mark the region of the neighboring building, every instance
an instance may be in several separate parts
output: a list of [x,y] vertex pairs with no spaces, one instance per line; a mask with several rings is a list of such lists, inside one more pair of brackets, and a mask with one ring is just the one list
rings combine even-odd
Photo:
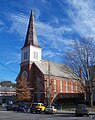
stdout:
[[45,60],[42,60],[41,55],[42,57],[42,50],[38,43],[36,33],[34,21],[34,17],[32,12],[31,11],[30,21],[29,19],[29,24],[28,28],[25,42],[23,47],[21,50],[21,57],[20,72],[17,78],[17,79],[21,76],[25,77],[30,83],[31,84],[30,89],[32,93],[32,102],[41,102],[46,103],[50,100],[52,102],[63,103],[76,102],[83,102],[84,100],[85,95],[84,93],[84,89],[79,81],[77,80],[81,79],[76,75],[73,72],[69,67],[63,64],[60,64],[53,62]]
[[4,86],[2,87],[0,84],[0,104],[5,103],[9,104],[10,103],[15,101],[16,92],[16,88],[13,88],[11,85],[10,87]]

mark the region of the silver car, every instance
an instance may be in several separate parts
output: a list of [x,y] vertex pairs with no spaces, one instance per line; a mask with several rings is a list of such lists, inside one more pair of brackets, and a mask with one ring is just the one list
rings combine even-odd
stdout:
[[45,109],[45,113],[50,114],[55,114],[57,111],[58,110],[53,107],[55,106],[47,106]]

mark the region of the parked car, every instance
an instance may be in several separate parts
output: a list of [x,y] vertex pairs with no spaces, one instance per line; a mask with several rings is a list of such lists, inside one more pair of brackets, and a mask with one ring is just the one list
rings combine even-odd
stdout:
[[12,110],[15,111],[19,110],[18,109],[18,105],[15,104],[15,106],[14,104]]
[[89,112],[88,108],[86,104],[79,104],[76,106],[75,113],[76,116],[81,115],[81,116],[85,115],[89,116]]
[[7,106],[6,104],[6,110],[9,111],[13,110],[13,105],[12,104],[8,104]]
[[40,113],[44,112],[45,108],[44,104],[42,103],[32,103],[32,105],[30,109],[30,112],[33,113]]
[[22,112],[29,112],[30,110],[30,108],[28,106],[24,105],[18,105],[13,107],[13,111]]
[[54,108],[54,106],[47,106],[45,109],[45,113],[48,114],[53,114],[57,113],[57,109]]

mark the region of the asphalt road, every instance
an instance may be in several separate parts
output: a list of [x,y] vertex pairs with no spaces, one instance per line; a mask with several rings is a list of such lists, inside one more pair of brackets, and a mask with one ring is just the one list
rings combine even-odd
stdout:
[[21,113],[10,111],[0,111],[0,120],[95,120],[95,115],[90,115],[88,118],[87,116],[81,117],[75,117],[75,115],[73,114],[58,114],[52,115],[38,114],[25,113]]

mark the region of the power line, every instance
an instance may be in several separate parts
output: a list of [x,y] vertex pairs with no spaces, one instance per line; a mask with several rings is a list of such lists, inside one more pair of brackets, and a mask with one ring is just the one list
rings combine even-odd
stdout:
[[6,68],[10,71],[16,74],[19,74],[17,72],[3,64],[4,63],[0,63],[2,66]]

